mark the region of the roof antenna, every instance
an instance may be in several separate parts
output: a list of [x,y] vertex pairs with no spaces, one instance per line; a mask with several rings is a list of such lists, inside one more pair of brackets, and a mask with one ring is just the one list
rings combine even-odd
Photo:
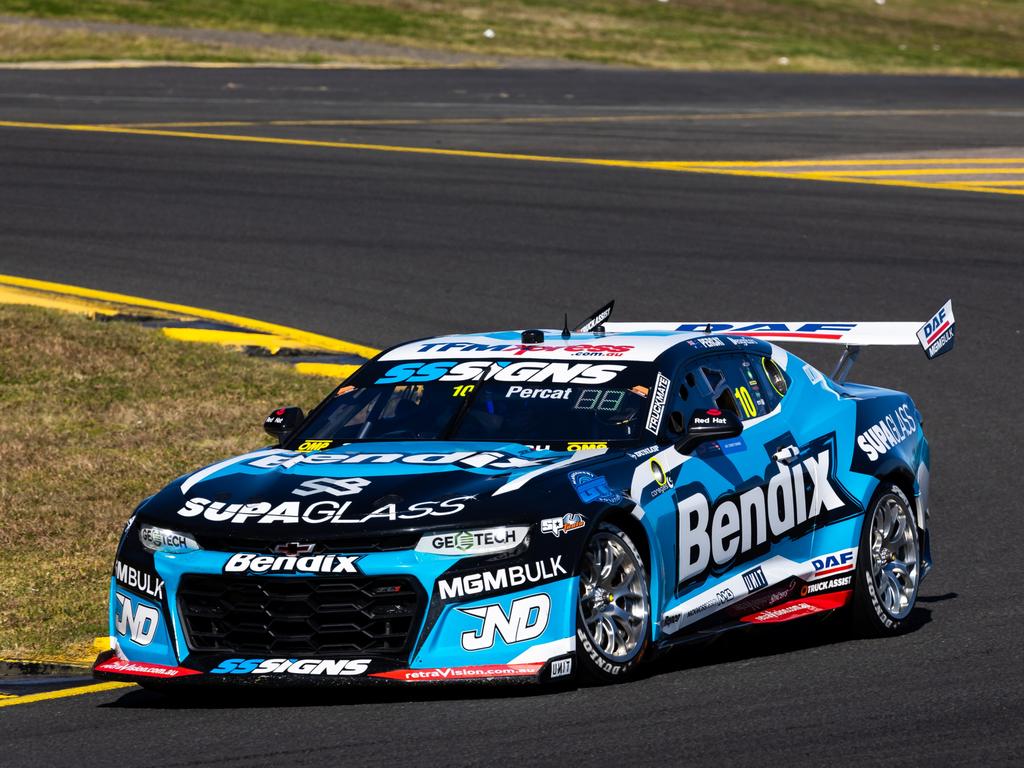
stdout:
[[564,319],[564,326],[561,335],[562,338],[566,340],[570,339],[571,333],[568,324],[568,316],[565,312]]
[[704,333],[707,334],[711,334],[712,332],[712,323],[708,322],[705,328]]

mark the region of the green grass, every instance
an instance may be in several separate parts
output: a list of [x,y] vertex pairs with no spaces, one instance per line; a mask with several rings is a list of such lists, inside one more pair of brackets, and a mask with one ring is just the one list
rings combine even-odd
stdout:
[[123,323],[103,323],[36,308],[0,306],[0,465],[0,658],[88,655],[94,637],[107,635],[106,601],[115,548],[124,523],[138,502],[172,479],[200,466],[268,443],[260,425],[267,411],[280,404],[315,405],[330,387],[326,379],[298,375],[289,368],[220,348],[172,341],[155,331]]
[[[478,54],[524,55],[665,68],[784,70],[969,72],[1013,74],[1024,73],[1024,2],[1017,0],[888,0],[881,6],[873,0],[612,0],[364,0],[357,2],[321,0],[0,0],[0,13],[126,22],[179,27],[200,27],[376,41]],[[121,57],[110,45],[95,48],[97,58]],[[53,58],[67,58],[59,45],[48,54]],[[482,36],[488,27],[496,31],[493,40]]]

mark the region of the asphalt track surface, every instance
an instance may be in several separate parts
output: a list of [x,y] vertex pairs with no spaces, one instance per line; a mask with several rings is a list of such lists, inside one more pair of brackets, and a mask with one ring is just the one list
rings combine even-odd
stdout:
[[[869,349],[851,378],[909,390],[921,408],[933,450],[932,524],[936,569],[923,586],[911,633],[891,640],[851,640],[835,625],[800,622],[733,635],[703,651],[676,653],[653,666],[645,678],[613,688],[559,691],[479,688],[172,700],[134,689],[8,707],[0,716],[0,761],[5,765],[171,765],[608,764],[846,765],[858,763],[1020,765],[1024,758],[1019,482],[1024,202],[1020,197],[937,190],[323,147],[4,127],[0,134],[0,271],[235,312],[377,346],[444,331],[558,325],[565,310],[577,319],[613,296],[618,319],[921,320],[952,295],[959,324],[957,350],[929,364],[917,349]],[[85,72],[0,72],[0,120],[43,123],[247,122],[220,132],[360,143],[613,158],[755,160],[957,150],[1024,156],[1024,83],[1011,80],[668,74],[613,72],[355,72],[165,69]],[[662,115],[659,120],[565,121],[583,115]],[[377,121],[370,124],[269,125],[270,121]],[[756,113],[758,117],[685,119],[686,115]],[[525,116],[558,117],[562,121],[508,122]],[[451,116],[477,120],[466,124],[436,123]],[[824,366],[835,350],[808,356]]]

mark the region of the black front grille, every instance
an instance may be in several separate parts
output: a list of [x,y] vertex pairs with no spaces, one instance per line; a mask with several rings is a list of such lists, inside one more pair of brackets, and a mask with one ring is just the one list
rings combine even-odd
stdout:
[[[349,553],[394,551],[414,548],[423,534],[419,532],[385,535],[348,536],[314,541],[305,540],[301,543],[312,543],[314,553]],[[217,536],[198,533],[196,537],[203,549],[222,552],[275,553],[278,545],[286,544],[288,540],[285,535],[276,541],[269,541],[265,538],[259,539],[250,539],[232,536]]]
[[342,578],[316,577],[249,577],[188,574],[182,578],[178,593],[179,606],[188,645],[194,651],[257,653],[305,653],[323,656],[357,653],[372,653],[393,656],[408,653],[414,640],[424,600],[417,584],[409,578],[352,576]]

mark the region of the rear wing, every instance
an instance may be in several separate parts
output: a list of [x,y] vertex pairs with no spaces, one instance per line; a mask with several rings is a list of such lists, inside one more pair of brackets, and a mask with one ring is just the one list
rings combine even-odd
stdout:
[[955,337],[955,323],[951,299],[926,322],[756,322],[642,323],[605,323],[605,332],[681,331],[714,334],[739,335],[780,342],[805,342],[843,345],[847,347],[833,377],[840,381],[844,378],[861,346],[896,345],[920,345],[930,360],[953,349]]

